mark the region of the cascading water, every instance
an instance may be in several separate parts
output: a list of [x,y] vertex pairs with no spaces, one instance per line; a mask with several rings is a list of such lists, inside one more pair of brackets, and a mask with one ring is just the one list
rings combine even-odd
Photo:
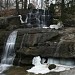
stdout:
[[46,27],[45,20],[45,15],[46,17],[45,13],[45,9],[44,8],[44,12],[42,16],[42,18],[43,16],[42,27]]
[[28,0],[28,4],[32,3],[31,4],[35,7],[34,9],[31,5],[31,8],[32,10],[29,9],[28,14],[27,13],[26,17],[24,21],[22,17],[25,17],[20,15],[19,15],[21,23],[24,25],[25,22],[26,27],[29,28],[35,27],[44,28],[48,28],[52,23],[53,18],[51,12],[47,9],[46,8],[45,0]]
[[30,11],[29,12],[27,16],[27,27],[40,27],[38,28],[48,27],[49,26],[51,22],[50,21],[52,15],[51,14],[50,12],[49,14],[49,10],[38,9],[34,9]]
[[0,73],[1,73],[5,70],[14,63],[13,62],[15,56],[15,52],[14,48],[17,35],[17,31],[13,31],[9,36],[7,40],[3,54],[1,61],[0,68]]
[[[32,11],[31,12],[29,12],[29,14],[28,14],[28,18],[27,17],[28,21],[27,20],[28,24],[27,24],[29,28],[31,26],[31,15],[32,15]],[[29,18],[29,19],[28,18]]]

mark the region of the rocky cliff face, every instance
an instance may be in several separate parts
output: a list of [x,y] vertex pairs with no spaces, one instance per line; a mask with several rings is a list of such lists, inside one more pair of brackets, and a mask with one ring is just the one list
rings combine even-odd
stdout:
[[[12,31],[16,29],[18,30],[18,34],[15,47],[16,57],[15,56],[14,64],[18,65],[19,64],[23,65],[28,64],[28,65],[32,63],[32,59],[34,56],[38,56],[38,55],[45,58],[53,57],[54,58],[61,58],[65,59],[72,58],[70,59],[75,58],[75,28],[70,27],[66,28],[64,28],[57,30],[51,29],[35,28],[22,28],[22,29],[19,27],[21,27],[19,17],[15,17],[1,18],[0,16],[0,59],[4,48],[4,45],[9,35]],[[17,29],[19,28],[20,28],[21,29]],[[22,27],[24,27],[23,25]]]
[[18,35],[15,48],[16,52],[16,56],[15,60],[16,64],[15,62],[16,65],[18,63],[23,65],[26,64],[31,64],[32,60],[32,59],[34,56],[38,56],[38,55],[45,58],[53,57],[54,58],[66,58],[64,59],[71,58],[75,58],[75,40],[74,42],[75,36],[75,28],[64,28],[59,30],[45,29],[34,28],[28,29],[28,28],[26,29],[18,29]]
[[20,20],[18,16],[9,16],[7,17],[0,17],[0,29],[9,30],[11,31],[12,30],[19,28],[21,24],[20,25]]
[[5,45],[8,37],[11,32],[12,31],[8,31],[1,29],[0,30],[0,61],[1,59],[4,48]]

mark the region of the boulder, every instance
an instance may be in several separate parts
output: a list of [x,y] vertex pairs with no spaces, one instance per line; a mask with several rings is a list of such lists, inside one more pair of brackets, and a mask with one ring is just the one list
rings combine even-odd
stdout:
[[20,20],[18,16],[8,16],[6,17],[0,17],[0,29],[2,29],[13,30],[19,28],[21,23],[20,24]]
[[[61,58],[66,59],[71,58],[69,59],[74,58],[75,58],[75,40],[74,42],[75,38],[75,28],[71,28],[72,27],[68,28],[64,28],[59,30],[50,29],[32,28],[22,29],[18,29],[18,36],[16,42],[15,48],[16,52],[16,58],[14,58],[19,60],[21,57],[21,62],[19,63],[26,64],[27,64],[27,61],[29,61],[31,62],[28,62],[28,64],[30,63],[30,65],[32,61],[32,57],[38,56],[40,56],[46,58],[52,57],[55,58]],[[19,59],[19,55],[21,54],[21,56]],[[31,57],[30,60],[28,56],[29,56]]]
[[2,55],[4,48],[5,45],[9,34],[10,32],[11,31],[7,31],[0,29],[0,60],[2,57]]
[[39,47],[35,47],[23,48],[17,51],[18,52],[25,55],[37,56],[46,57],[54,57],[54,55],[56,51],[56,46],[54,47],[55,46],[50,47],[52,46],[37,46]]
[[[57,38],[57,37],[59,34],[57,30],[55,31],[50,29],[32,28],[31,29],[29,28],[25,29],[18,29],[18,31],[16,43],[15,47],[16,53],[16,58],[14,59],[18,59],[19,62],[20,58],[21,58],[21,59],[20,63],[23,64],[27,64],[27,63],[27,61],[31,61],[29,62],[28,63],[32,64],[31,63],[32,61],[31,60],[33,60],[31,59],[35,56],[39,55],[43,57],[47,57],[52,56],[53,53],[55,53],[55,49],[57,44],[54,42],[51,43],[50,40],[54,39],[52,38]],[[29,59],[28,55],[29,56],[32,57]],[[20,55],[24,57],[19,57]]]
[[0,17],[0,29],[3,29],[7,27],[8,26],[8,22],[6,17]]
[[50,64],[48,68],[51,70],[56,68],[56,65],[54,64]]
[[[25,71],[31,68],[31,66],[18,67],[13,67],[15,66],[12,67],[4,72],[6,75],[22,75],[20,74],[25,75],[37,75],[33,73],[26,72],[28,71]],[[51,72],[44,74],[37,74],[38,75],[75,75],[75,68],[71,68],[73,69],[63,71],[55,72]]]
[[28,28],[23,30],[18,30],[18,35],[17,39],[16,44],[19,44],[19,48],[20,47],[22,43],[22,48],[27,47],[35,47],[43,45],[41,46],[46,45],[48,44],[48,40],[49,41],[53,38],[58,36],[58,34],[59,36],[58,31],[52,31],[49,29],[50,30],[44,29],[35,28],[29,29]]

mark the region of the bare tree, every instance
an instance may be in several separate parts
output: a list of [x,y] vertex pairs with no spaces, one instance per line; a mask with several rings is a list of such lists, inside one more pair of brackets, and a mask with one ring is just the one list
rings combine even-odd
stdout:
[[3,5],[3,0],[0,0],[0,10],[5,9],[5,7]]
[[24,0],[24,8],[26,11],[27,7],[27,0]]
[[65,3],[64,4],[65,0],[62,0],[61,3],[61,20],[64,21],[64,19],[65,13],[64,15]]
[[16,9],[18,15],[19,13],[19,4],[18,0],[16,0]]

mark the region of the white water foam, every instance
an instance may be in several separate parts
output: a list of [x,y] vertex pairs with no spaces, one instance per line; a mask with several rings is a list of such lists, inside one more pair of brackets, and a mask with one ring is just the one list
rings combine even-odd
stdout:
[[2,73],[10,67],[11,65],[4,64],[0,64],[0,73]]
[[11,66],[13,65],[13,61],[15,56],[15,52],[14,48],[16,40],[17,35],[17,31],[13,31],[9,36],[6,43],[4,52],[3,53],[2,59],[1,60],[0,69],[0,73],[1,73],[7,69]]

